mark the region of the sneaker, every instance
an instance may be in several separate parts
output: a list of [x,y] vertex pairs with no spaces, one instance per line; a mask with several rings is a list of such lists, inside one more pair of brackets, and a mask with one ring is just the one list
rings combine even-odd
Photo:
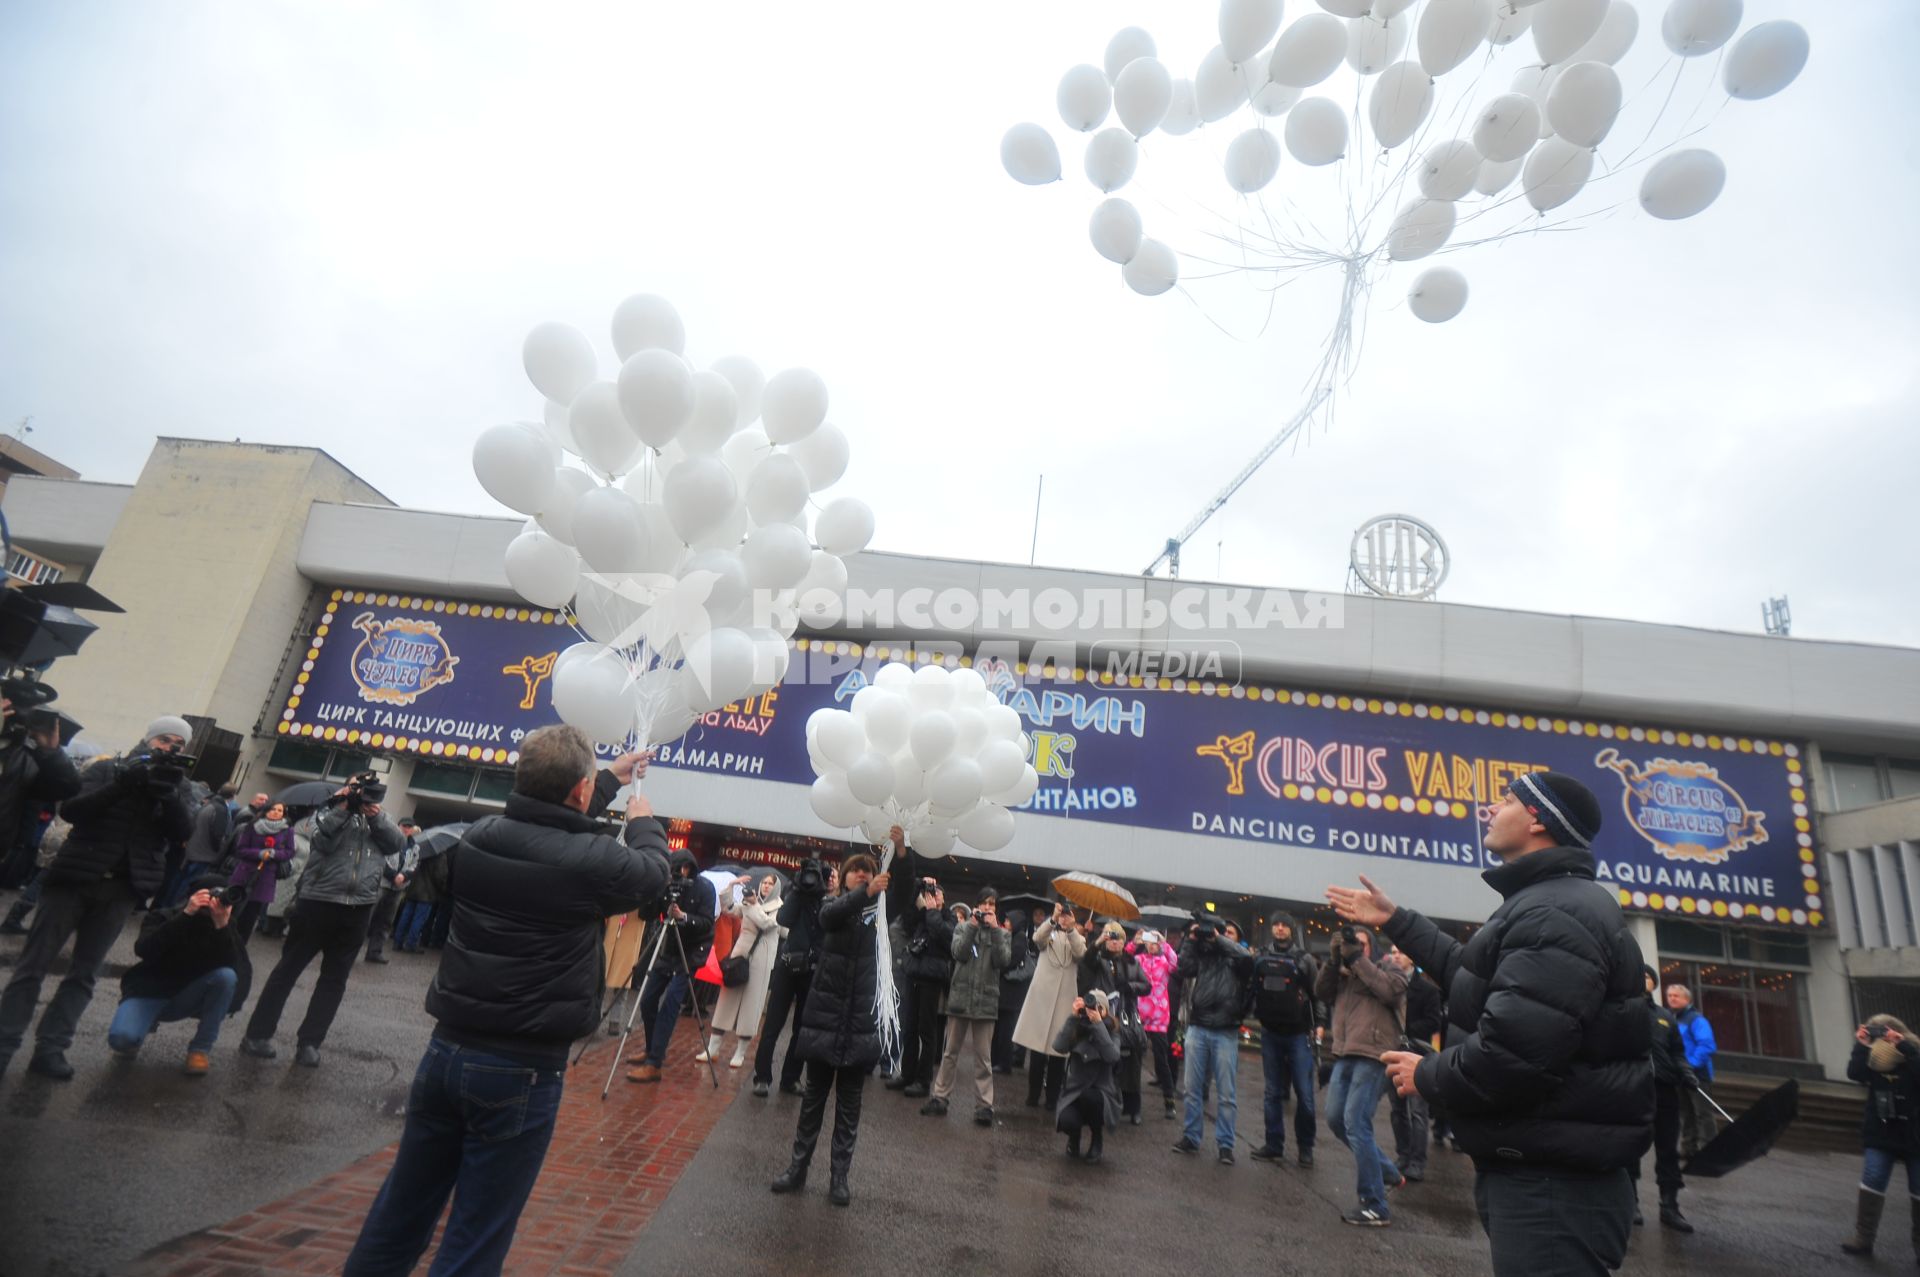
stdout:
[[756,1079],[752,1084],[752,1093],[755,1097],[764,1098],[769,1095],[770,1086],[767,1081]]
[[948,1101],[936,1097],[930,1099],[919,1109],[919,1113],[924,1116],[945,1116],[948,1111]]
[[1390,1217],[1385,1211],[1370,1207],[1360,1207],[1341,1215],[1342,1221],[1348,1224],[1363,1227],[1383,1228],[1390,1225]]
[[195,1077],[204,1076],[210,1071],[210,1059],[208,1051],[197,1049],[190,1049],[185,1058],[184,1071],[186,1075]]
[[1180,1140],[1170,1147],[1172,1151],[1183,1154],[1191,1154],[1199,1151],[1199,1145],[1183,1135]]
[[1235,1165],[1236,1161],[1232,1147],[1221,1146],[1218,1150],[1217,1163],[1226,1166]]
[[893,1091],[901,1091],[907,1088],[909,1084],[908,1079],[903,1076],[896,1074],[885,1082],[884,1090]]
[[802,1094],[802,1089],[798,1083],[794,1083],[782,1082],[779,1087],[779,1093],[783,1095],[798,1096]]
[[309,1068],[318,1068],[320,1064],[319,1048],[311,1044],[301,1044],[296,1051],[295,1062],[299,1066]]
[[659,1066],[651,1063],[644,1062],[627,1073],[627,1081],[638,1083],[658,1083],[661,1079],[661,1070]]
[[1311,1168],[1314,1163],[1313,1151],[1309,1148],[1302,1148],[1298,1151],[1297,1160],[1299,1166],[1303,1168]]
[[1249,1153],[1250,1160],[1257,1162],[1284,1162],[1284,1148],[1264,1145]]
[[243,1037],[240,1046],[241,1053],[260,1059],[272,1059],[277,1057],[277,1049],[270,1039]]
[[911,1099],[916,1098],[926,1098],[930,1093],[930,1088],[923,1082],[914,1082],[913,1084],[906,1086],[902,1092],[903,1097]]
[[744,1066],[747,1061],[747,1057],[745,1053],[744,1047],[739,1047],[729,1061],[728,1067],[732,1069],[738,1069]]
[[994,1116],[992,1107],[977,1107],[973,1117],[975,1124],[985,1127],[991,1127],[994,1123]]
[[109,1045],[110,1054],[115,1060],[123,1062],[131,1062],[137,1059],[141,1050],[141,1046],[137,1044],[134,1046],[125,1048]]

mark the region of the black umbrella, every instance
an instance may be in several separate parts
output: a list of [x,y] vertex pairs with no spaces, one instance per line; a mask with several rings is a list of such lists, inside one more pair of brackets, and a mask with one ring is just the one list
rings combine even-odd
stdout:
[[322,781],[309,781],[295,784],[285,789],[273,797],[271,801],[289,808],[314,808],[322,806],[337,792],[337,786]]
[[1172,929],[1183,929],[1194,920],[1192,912],[1172,905],[1158,904],[1141,906],[1140,911],[1141,922],[1153,922],[1170,925]]
[[424,859],[443,854],[457,844],[470,825],[466,821],[432,827],[416,835],[415,845],[420,857]]
[[1028,909],[1031,917],[1038,920],[1051,913],[1055,903],[1051,898],[1022,893],[1002,896],[998,897],[998,908],[1003,917],[1009,909],[1018,908]]
[[[1690,1177],[1718,1178],[1766,1154],[1798,1113],[1798,1080],[1789,1079],[1763,1096],[1716,1136],[1682,1167],[1683,1173]],[[1714,1103],[1723,1118],[1728,1115]]]

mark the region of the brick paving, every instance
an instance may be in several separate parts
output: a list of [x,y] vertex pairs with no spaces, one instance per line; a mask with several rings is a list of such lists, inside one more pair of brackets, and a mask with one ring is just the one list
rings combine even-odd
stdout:
[[[604,1104],[599,1094],[617,1042],[601,1039],[567,1075],[556,1130],[539,1180],[521,1218],[505,1271],[518,1277],[583,1277],[617,1270],[751,1073],[719,1066],[720,1088],[714,1089],[706,1066],[692,1062],[701,1036],[690,1021],[678,1028],[661,1083],[641,1087],[619,1077]],[[193,1232],[154,1248],[123,1270],[138,1277],[265,1277],[269,1274],[339,1273],[397,1152],[397,1142],[301,1189],[215,1227]]]

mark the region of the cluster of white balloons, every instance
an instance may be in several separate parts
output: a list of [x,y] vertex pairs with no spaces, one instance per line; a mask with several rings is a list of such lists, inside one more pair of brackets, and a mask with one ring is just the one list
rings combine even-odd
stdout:
[[[1057,86],[1057,110],[1068,128],[1091,135],[1083,158],[1086,178],[1106,199],[1093,212],[1089,235],[1097,252],[1121,266],[1125,283],[1144,296],[1164,293],[1178,282],[1178,261],[1169,246],[1148,236],[1133,204],[1111,195],[1134,178],[1149,133],[1182,136],[1248,108],[1258,118],[1226,146],[1226,184],[1241,195],[1255,195],[1277,179],[1284,153],[1310,169],[1345,159],[1364,124],[1375,145],[1389,152],[1421,137],[1437,120],[1471,120],[1463,136],[1434,142],[1400,174],[1396,214],[1380,242],[1365,247],[1398,262],[1425,257],[1446,245],[1460,219],[1459,201],[1496,201],[1518,180],[1525,201],[1542,214],[1569,202],[1585,187],[1624,101],[1615,65],[1634,47],[1641,23],[1631,0],[1427,0],[1415,18],[1413,0],[1324,0],[1282,30],[1283,0],[1220,0],[1215,44],[1190,79],[1173,77],[1149,33],[1131,26],[1111,38],[1102,65],[1069,68]],[[1808,59],[1809,37],[1799,24],[1781,19],[1752,26],[1723,55],[1721,80],[1727,95],[1744,101],[1768,97],[1792,83]],[[1641,177],[1640,204],[1652,217],[1670,220],[1693,216],[1713,203],[1725,182],[1724,165],[1710,150],[1686,149],[1664,154]],[[1743,0],[1668,0],[1659,36],[1677,58],[1698,58],[1733,41],[1743,15]],[[1002,138],[1002,164],[1015,180],[1038,186],[1061,178],[1060,152],[1045,127],[1022,122]],[[1466,303],[1466,280],[1455,270],[1422,274],[1410,292],[1413,314],[1431,323],[1452,319]],[[1473,106],[1464,97],[1489,79],[1492,54],[1529,34],[1536,59],[1513,75],[1509,88]],[[1352,115],[1329,93],[1304,96],[1345,64],[1361,79],[1362,94]],[[1441,78],[1466,66],[1453,80],[1461,111],[1442,101]],[[1287,116],[1278,139],[1266,119]]]
[[901,825],[914,849],[934,857],[950,854],[958,842],[985,853],[1005,848],[1015,834],[1011,808],[1027,801],[1038,790],[1038,774],[1027,760],[1029,749],[1018,712],[994,697],[978,672],[932,664],[917,668],[890,662],[853,696],[850,709],[824,708],[811,715],[806,723],[806,747],[818,777],[809,794],[813,811],[830,826],[860,829],[874,845],[885,844],[890,826]]
[[865,548],[873,535],[873,511],[861,500],[844,496],[816,508],[815,495],[837,483],[849,465],[849,441],[827,418],[828,388],[815,371],[794,367],[767,377],[746,357],[726,356],[699,370],[684,358],[685,325],[666,298],[644,294],[627,298],[613,311],[611,336],[619,370],[605,379],[588,336],[565,323],[540,323],[524,339],[524,371],[545,400],[544,421],[504,423],[484,431],[473,447],[473,471],[490,496],[531,519],[504,554],[508,582],[526,601],[543,608],[567,608],[586,639],[560,653],[550,680],[558,716],[603,744],[656,744],[676,738],[703,714],[771,687],[786,673],[789,640],[802,619],[836,615],[848,578],[844,557]]

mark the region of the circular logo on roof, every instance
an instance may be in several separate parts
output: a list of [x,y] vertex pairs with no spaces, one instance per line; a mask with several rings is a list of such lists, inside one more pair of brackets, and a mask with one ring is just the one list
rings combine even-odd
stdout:
[[1356,579],[1370,592],[1388,598],[1418,600],[1431,598],[1447,578],[1451,558],[1443,538],[1431,526],[1414,517],[1399,513],[1374,517],[1355,531],[1350,547],[1350,567]]

